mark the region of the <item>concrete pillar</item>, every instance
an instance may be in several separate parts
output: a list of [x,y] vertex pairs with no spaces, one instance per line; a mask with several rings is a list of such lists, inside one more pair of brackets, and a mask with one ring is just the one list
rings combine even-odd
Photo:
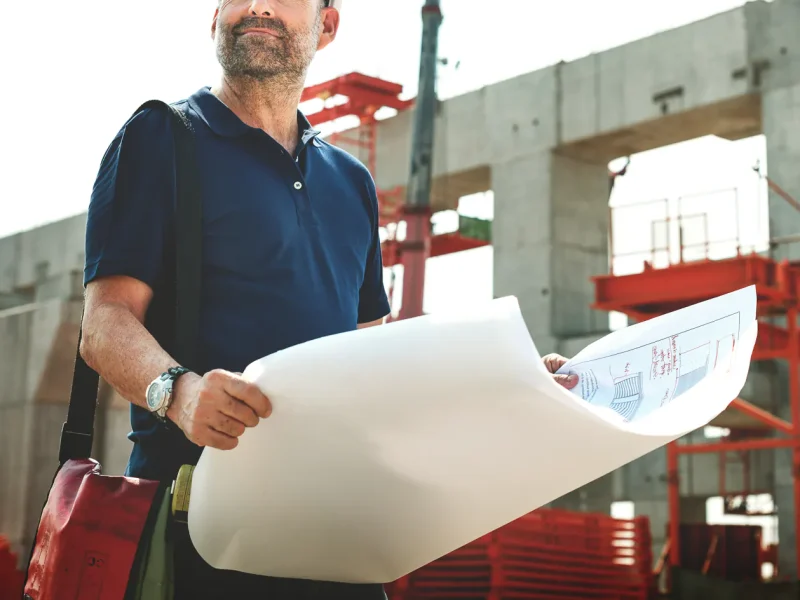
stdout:
[[0,388],[0,483],[0,533],[8,538],[18,556],[25,551],[23,541],[26,537],[25,517],[29,503],[28,492],[32,466],[30,443],[33,424],[32,407],[28,401],[29,395],[25,375],[27,371],[31,341],[29,333],[34,314],[29,310],[15,310],[0,314],[0,355],[3,359],[0,363],[0,380],[3,384]]
[[[762,96],[763,124],[767,148],[767,169],[769,177],[797,201],[800,201],[800,172],[798,168],[800,161],[800,83],[790,87],[782,87],[764,92]],[[770,237],[774,239],[800,235],[800,213],[777,193],[770,191],[769,198],[769,211]],[[776,258],[795,260],[800,259],[800,243],[779,244],[774,251]]]
[[[767,166],[768,176],[796,200],[800,199],[800,111],[800,83],[792,86],[772,88],[762,94],[763,120],[767,146]],[[788,449],[774,452],[775,467],[774,472],[775,481],[774,494],[779,512],[779,570],[782,576],[798,577],[795,526],[796,513],[793,485],[791,453]],[[776,193],[771,191],[769,195],[770,238],[777,239],[800,235],[800,213]],[[779,361],[775,368],[780,372],[776,382],[777,402],[779,416],[790,419],[788,376],[788,364],[784,361]],[[777,244],[773,249],[773,257],[779,259],[800,260],[800,242]]]
[[540,354],[556,351],[561,340],[609,331],[607,314],[590,309],[595,295],[591,276],[608,273],[608,179],[606,166],[590,164],[544,150],[520,156],[492,165],[492,186],[495,196],[495,219],[493,225],[494,262],[494,296],[499,297],[514,294],[519,300],[522,312]]
[[61,427],[66,417],[80,310],[80,303],[54,299],[0,312],[0,355],[4,358],[0,372],[3,385],[0,396],[0,480],[4,484],[0,490],[0,532],[9,537],[14,549],[21,558],[27,556],[36,531],[42,508],[58,464],[58,448]]

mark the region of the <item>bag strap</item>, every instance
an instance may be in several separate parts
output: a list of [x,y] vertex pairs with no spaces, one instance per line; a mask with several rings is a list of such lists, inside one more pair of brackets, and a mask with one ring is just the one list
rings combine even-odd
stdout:
[[[176,228],[176,274],[175,356],[182,366],[196,369],[199,343],[200,294],[202,281],[202,209],[199,174],[195,159],[194,130],[188,117],[182,110],[158,100],[151,100],[142,105],[134,115],[146,109],[169,109],[175,146],[175,163],[177,187]],[[59,453],[59,463],[63,465],[67,460],[87,459],[91,456],[96,408],[98,401],[99,375],[87,365],[80,354],[83,318],[82,319],[67,418],[62,428]]]

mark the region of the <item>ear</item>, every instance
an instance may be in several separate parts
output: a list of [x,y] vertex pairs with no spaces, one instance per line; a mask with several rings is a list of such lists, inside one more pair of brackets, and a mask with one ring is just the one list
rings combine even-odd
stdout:
[[321,50],[334,41],[338,32],[340,17],[339,9],[331,8],[324,8],[322,15],[322,27],[318,46],[318,50]]
[[214,17],[212,23],[211,32],[211,36],[212,40],[214,40],[216,35],[218,19],[219,15],[219,9],[218,7],[215,11]]

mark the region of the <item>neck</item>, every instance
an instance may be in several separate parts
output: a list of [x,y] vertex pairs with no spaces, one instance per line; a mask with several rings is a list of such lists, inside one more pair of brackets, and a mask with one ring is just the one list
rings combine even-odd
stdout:
[[287,85],[287,82],[274,80],[262,81],[234,78],[224,75],[218,86],[211,90],[223,103],[247,125],[263,130],[279,143],[292,155],[295,151],[298,141],[298,131],[297,112],[303,88],[302,84]]

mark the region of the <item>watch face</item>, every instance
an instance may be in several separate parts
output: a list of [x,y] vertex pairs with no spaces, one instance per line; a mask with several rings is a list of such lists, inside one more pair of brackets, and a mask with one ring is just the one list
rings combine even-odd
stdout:
[[147,395],[147,404],[151,411],[155,411],[161,406],[163,399],[163,391],[162,386],[154,383],[148,388]]

